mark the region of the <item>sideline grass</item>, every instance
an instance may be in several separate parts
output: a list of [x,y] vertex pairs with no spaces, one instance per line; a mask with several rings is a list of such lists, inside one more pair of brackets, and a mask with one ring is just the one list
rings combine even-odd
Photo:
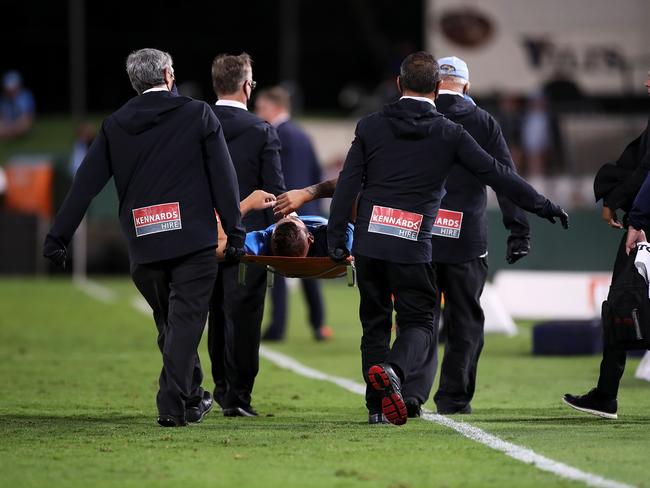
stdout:
[[[156,380],[160,364],[152,321],[129,305],[136,292],[128,280],[103,280],[116,294],[116,304],[104,304],[87,297],[66,281],[5,280],[0,282],[0,469],[3,486],[167,486],[208,482],[212,486],[290,487],[309,486],[321,487],[518,486],[580,486],[520,463],[463,438],[448,429],[418,419],[402,427],[367,427],[362,398],[325,383],[305,379],[263,361],[253,401],[262,417],[254,419],[226,419],[212,412],[203,424],[186,429],[164,430],[154,425]],[[593,383],[597,372],[598,358],[536,359],[528,355],[530,332],[526,327],[516,339],[489,336],[481,366],[474,416],[464,418],[496,435],[582,469],[625,482],[644,485],[645,457],[648,451],[649,385],[631,378],[637,361],[630,362],[621,394],[620,422],[608,422],[581,416],[559,406],[559,398],[564,391],[582,391]],[[328,321],[337,335],[330,344],[313,343],[303,319],[306,315],[299,296],[293,295],[288,342],[271,347],[297,358],[310,366],[360,381],[356,290],[327,283]],[[204,367],[208,367],[208,355],[203,350]]]

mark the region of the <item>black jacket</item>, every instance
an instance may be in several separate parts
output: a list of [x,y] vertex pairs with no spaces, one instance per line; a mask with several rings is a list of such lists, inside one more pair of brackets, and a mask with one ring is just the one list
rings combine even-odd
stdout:
[[[307,133],[299,126],[289,119],[277,126],[277,132],[282,146],[281,153],[281,161],[285,184],[288,190],[304,188],[322,181],[321,169],[312,143]],[[316,200],[305,204],[299,210],[299,215],[318,215],[322,214],[320,202]]]
[[[256,189],[261,189],[276,195],[286,192],[280,158],[280,143],[276,130],[270,125],[255,115],[241,108],[213,104],[212,108],[223,126],[224,134],[237,175],[241,201]],[[243,222],[247,232],[264,229],[274,223],[272,208],[264,211],[254,211],[245,216]]]
[[178,257],[218,244],[215,208],[221,216],[223,227],[232,245],[242,248],[245,236],[240,216],[237,180],[219,122],[206,103],[183,97],[175,97],[168,92],[158,91],[135,97],[103,121],[101,128],[76,174],[71,188],[46,239],[45,254],[69,242],[93,198],[113,176],[119,199],[119,216],[122,230],[127,240],[131,262],[140,264]]
[[[432,226],[442,198],[446,179],[455,163],[461,164],[481,180],[507,196],[522,208],[537,213],[547,213],[554,206],[510,169],[489,156],[461,126],[445,118],[429,103],[411,99],[404,99],[395,103],[386,105],[382,112],[372,114],[362,119],[357,125],[354,139],[339,177],[331,208],[328,230],[328,245],[330,249],[345,247],[345,230],[356,195],[361,191],[354,240],[354,253],[397,263],[422,263],[431,261],[431,244]],[[373,221],[370,227],[374,206],[385,207],[408,212],[415,215],[401,215],[376,208]],[[423,219],[418,224],[418,215]]]
[[594,190],[596,201],[603,199],[603,204],[613,210],[620,209],[627,213],[631,208],[634,200],[650,168],[650,146],[649,141],[650,119],[644,132],[627,146],[615,164],[609,163],[603,165],[596,175],[594,182]]
[[[456,263],[465,262],[485,254],[488,246],[486,207],[487,203],[487,193],[485,185],[472,173],[460,165],[455,165],[450,172],[445,185],[446,193],[440,205],[441,209],[462,212],[462,222],[460,232],[453,233],[455,237],[448,237],[438,234],[442,229],[434,225],[433,246],[433,261],[444,263]],[[436,100],[436,109],[446,117],[462,126],[484,150],[498,161],[516,171],[513,161],[499,125],[490,114],[461,96],[442,93]],[[503,223],[513,236],[529,237],[530,229],[525,212],[499,193],[497,197],[503,216]]]

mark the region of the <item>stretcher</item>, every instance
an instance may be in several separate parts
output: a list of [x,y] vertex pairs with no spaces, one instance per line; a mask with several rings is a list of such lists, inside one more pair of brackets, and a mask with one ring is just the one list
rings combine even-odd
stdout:
[[336,263],[327,257],[306,257],[302,258],[292,257],[247,255],[242,257],[239,266],[239,273],[238,280],[241,285],[245,284],[246,268],[250,265],[265,266],[267,271],[267,286],[272,288],[274,276],[278,274],[284,277],[308,279],[331,279],[343,277],[347,277],[348,286],[353,287],[356,283],[356,271],[353,258],[348,256],[346,263]]

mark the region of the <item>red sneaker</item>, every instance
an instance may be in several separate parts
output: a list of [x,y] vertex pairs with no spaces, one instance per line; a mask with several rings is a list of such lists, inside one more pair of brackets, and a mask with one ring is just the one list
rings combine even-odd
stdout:
[[396,425],[402,425],[406,423],[408,418],[407,409],[401,393],[401,381],[391,366],[387,364],[383,363],[369,367],[367,375],[370,385],[376,390],[385,392],[382,401],[382,412],[389,422]]

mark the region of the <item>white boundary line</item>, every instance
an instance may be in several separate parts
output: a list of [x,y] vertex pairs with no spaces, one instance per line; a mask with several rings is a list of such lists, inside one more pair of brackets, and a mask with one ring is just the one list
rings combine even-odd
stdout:
[[[505,441],[476,427],[466,423],[453,420],[447,417],[423,409],[423,419],[452,429],[467,438],[503,453],[512,458],[563,478],[581,482],[589,486],[599,488],[634,488],[633,486],[590,473],[560,462],[551,459],[537,453],[530,449]],[[331,375],[309,367],[286,355],[261,346],[260,351],[260,356],[274,364],[304,377],[332,383],[350,392],[360,395],[365,395],[365,385],[346,378]],[[95,282],[87,280],[74,282],[80,289],[92,297],[103,302],[114,302],[116,297],[113,291]],[[131,302],[132,307],[142,313],[149,315],[151,311],[147,304],[139,297],[135,297]]]
[[115,293],[110,289],[94,281],[83,278],[73,279],[73,285],[91,297],[99,301],[106,303],[113,303],[116,299]]
[[[598,475],[582,471],[573,467],[538,454],[532,450],[503,440],[476,427],[466,423],[453,420],[449,418],[423,409],[423,419],[452,429],[465,437],[482,444],[492,449],[502,452],[508,456],[524,463],[532,465],[538,469],[549,472],[563,478],[582,482],[589,486],[601,488],[634,488],[630,485],[608,479]],[[280,367],[291,371],[299,375],[309,378],[333,383],[350,392],[361,395],[365,394],[365,385],[345,378],[330,375],[308,367],[290,357],[262,346],[260,350],[260,356]]]

